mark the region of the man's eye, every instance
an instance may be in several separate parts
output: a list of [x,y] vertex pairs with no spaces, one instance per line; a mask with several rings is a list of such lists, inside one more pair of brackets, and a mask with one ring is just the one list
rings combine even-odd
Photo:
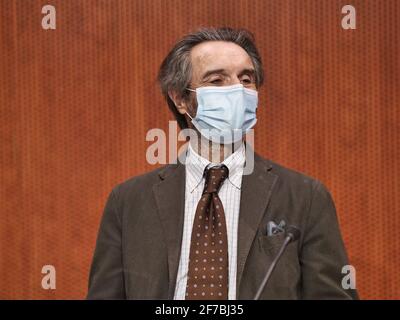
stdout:
[[241,79],[241,82],[245,84],[251,84],[253,82],[252,79],[248,78],[249,77],[245,77]]
[[210,83],[215,84],[221,84],[222,83],[222,79],[217,78],[219,79],[214,79],[210,81]]

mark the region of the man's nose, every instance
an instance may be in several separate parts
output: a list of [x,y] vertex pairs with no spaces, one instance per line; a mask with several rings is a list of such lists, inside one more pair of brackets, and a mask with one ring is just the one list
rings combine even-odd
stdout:
[[240,79],[236,76],[234,77],[232,77],[230,82],[229,85],[234,85],[239,84],[241,83]]

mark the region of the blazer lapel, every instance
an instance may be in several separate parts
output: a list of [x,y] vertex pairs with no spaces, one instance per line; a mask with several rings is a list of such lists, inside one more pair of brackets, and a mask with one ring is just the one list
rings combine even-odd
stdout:
[[240,205],[238,233],[238,246],[237,269],[237,287],[236,289],[237,297],[239,297],[239,291],[243,272],[250,249],[255,237],[261,221],[266,209],[274,186],[278,178],[276,175],[269,171],[272,167],[269,163],[254,152],[254,169],[251,175],[243,175],[242,182],[242,187]]
[[168,299],[173,299],[177,274],[179,263],[183,229],[184,213],[185,189],[185,166],[178,162],[178,164],[169,166],[159,173],[161,180],[161,182],[153,186],[153,190],[161,222],[163,226],[167,248],[168,264],[169,282]]

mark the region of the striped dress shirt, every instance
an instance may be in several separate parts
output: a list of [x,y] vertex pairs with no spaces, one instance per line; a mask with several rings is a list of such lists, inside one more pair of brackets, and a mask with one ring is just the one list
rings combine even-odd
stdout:
[[[206,167],[216,165],[198,154],[194,150],[189,141],[186,157],[185,205],[183,233],[181,248],[181,252],[175,290],[174,299],[181,300],[185,299],[192,229],[197,205],[202,195],[205,181],[203,174]],[[228,273],[229,277],[228,300],[236,300],[237,249],[239,212],[242,177],[245,160],[245,147],[243,143],[239,148],[222,162],[229,168],[229,177],[225,180],[218,193],[223,205],[226,219],[228,243]]]

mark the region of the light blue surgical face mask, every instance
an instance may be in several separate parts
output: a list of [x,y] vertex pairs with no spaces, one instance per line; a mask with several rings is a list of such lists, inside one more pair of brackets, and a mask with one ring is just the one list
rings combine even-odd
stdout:
[[187,88],[187,90],[196,92],[197,102],[197,112],[195,117],[193,118],[187,113],[196,129],[206,138],[216,143],[222,143],[227,144],[239,141],[257,122],[256,115],[256,110],[258,102],[258,94],[256,90],[246,88],[241,84],[229,86],[212,86],[200,87],[195,90]]

